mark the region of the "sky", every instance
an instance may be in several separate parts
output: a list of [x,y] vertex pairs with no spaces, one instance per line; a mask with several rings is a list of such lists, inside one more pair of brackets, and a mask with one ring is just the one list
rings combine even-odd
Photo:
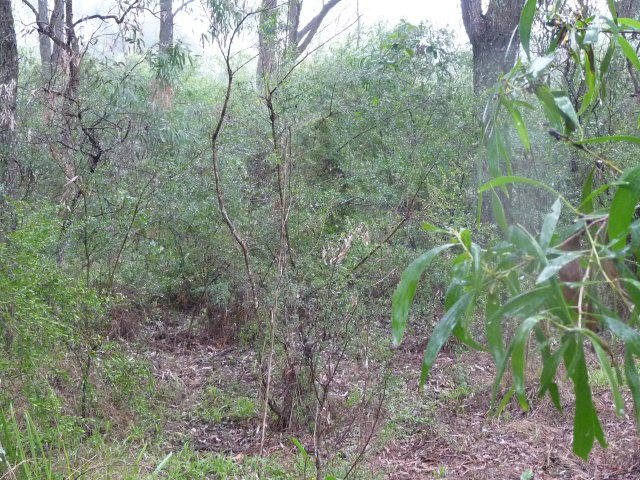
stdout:
[[[392,26],[403,19],[415,24],[426,20],[438,27],[448,27],[457,33],[458,41],[467,42],[462,24],[459,0],[342,0],[333,10],[324,23],[324,36],[331,36],[355,21],[360,13],[360,26],[365,28],[381,22]],[[206,27],[204,20],[196,7],[191,13],[182,12],[175,19],[175,38],[184,40],[193,48],[197,50],[201,35]],[[35,35],[29,33],[32,29],[29,24],[34,21],[32,13],[23,6],[19,0],[15,0],[17,27],[21,30],[22,44],[35,46]],[[114,5],[116,1],[94,0],[75,0],[74,5],[76,18],[95,13],[109,13],[109,6]],[[149,15],[143,26],[147,45],[151,45],[157,40],[158,20]],[[303,0],[302,23],[311,18],[321,9],[324,0]],[[182,2],[174,0],[174,8]],[[90,28],[86,30],[86,35],[93,33]],[[32,0],[32,4],[37,5],[37,0]],[[191,6],[201,3],[197,0]]]
[[[455,30],[462,28],[462,24],[459,0],[343,0],[335,9],[341,9],[349,13],[353,13],[359,9],[363,22],[368,25],[383,21],[393,24],[404,18],[411,23],[416,23],[427,20],[439,27],[444,27],[448,26]],[[304,6],[310,10],[314,9],[313,4],[322,4],[320,0],[308,0]]]

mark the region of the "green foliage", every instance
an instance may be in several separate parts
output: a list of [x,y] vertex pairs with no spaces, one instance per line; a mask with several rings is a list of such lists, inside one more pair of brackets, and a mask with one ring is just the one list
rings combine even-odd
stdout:
[[258,406],[253,398],[236,394],[229,393],[215,387],[211,387],[205,391],[204,398],[197,409],[197,414],[207,421],[218,423],[225,421],[232,421],[239,422],[249,420],[255,417],[258,411]]
[[[513,393],[524,411],[528,409],[529,401],[525,392],[525,375],[532,336],[543,365],[539,381],[539,395],[549,394],[556,406],[561,407],[557,377],[561,363],[573,384],[575,397],[573,451],[582,458],[587,458],[596,440],[606,447],[605,436],[593,401],[589,367],[585,347],[591,345],[612,394],[617,414],[622,414],[624,409],[620,388],[622,370],[633,399],[636,419],[640,408],[640,387],[635,359],[640,353],[640,335],[637,331],[640,298],[635,270],[637,259],[633,240],[638,221],[633,219],[640,194],[639,167],[621,170],[609,159],[581,146],[605,142],[601,137],[584,139],[585,128],[606,83],[607,66],[597,70],[594,48],[605,34],[599,25],[605,24],[610,30],[609,46],[617,42],[626,58],[639,69],[635,50],[618,30],[618,23],[636,29],[637,22],[596,16],[586,20],[562,24],[556,35],[563,36],[529,64],[519,63],[497,85],[484,113],[483,134],[492,179],[479,188],[480,200],[484,192],[490,193],[496,221],[503,229],[503,237],[484,246],[473,241],[471,233],[464,229],[428,227],[431,232],[449,236],[444,244],[423,255],[406,269],[393,298],[392,325],[394,341],[399,341],[406,327],[409,305],[413,300],[417,282],[434,257],[446,249],[454,249],[458,254],[450,263],[451,278],[445,301],[446,311],[431,335],[425,351],[421,380],[423,385],[438,352],[452,334],[469,346],[492,353],[497,369],[493,392],[495,399],[509,365],[512,373],[512,387],[496,410],[500,413]],[[587,155],[593,163],[583,184],[581,198],[574,203],[543,180],[513,175],[513,159],[517,157],[508,140],[513,131],[518,137],[525,157],[533,158],[530,135],[520,109],[535,109],[523,100],[528,93],[534,93],[552,128],[550,135]],[[551,192],[557,198],[541,224],[528,228],[514,221],[509,225],[507,206],[502,199],[512,199],[520,185],[528,185]],[[562,58],[560,44],[566,34],[572,39],[566,47],[586,76],[584,93],[575,107],[567,92],[547,85],[553,81],[551,70]],[[520,25],[525,53],[530,54],[530,36],[536,2],[526,2]],[[610,337],[624,346],[624,364],[623,368],[606,339]],[[481,316],[485,316],[483,336],[470,326]],[[615,176],[599,175],[597,189],[594,179],[595,169],[611,171]],[[606,141],[629,140],[626,136],[613,135]],[[515,321],[515,331],[507,337],[507,327]],[[602,196],[610,190],[616,192],[609,201]],[[562,204],[569,208],[569,215],[562,216]],[[610,61],[608,48],[602,62]],[[514,130],[509,130],[505,116],[510,120]]]
[[25,372],[33,371],[47,354],[57,347],[66,345],[73,349],[84,344],[92,345],[103,324],[103,302],[94,291],[61,272],[53,259],[59,229],[55,211],[50,207],[43,207],[31,215],[18,210],[19,223],[15,231],[8,234],[5,243],[0,244],[0,319],[5,341],[5,348],[8,355],[5,359],[7,368],[19,368]]

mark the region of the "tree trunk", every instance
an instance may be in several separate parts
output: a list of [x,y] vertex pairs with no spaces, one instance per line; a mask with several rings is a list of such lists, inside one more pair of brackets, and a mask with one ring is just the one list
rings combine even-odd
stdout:
[[461,4],[464,24],[473,49],[473,80],[475,93],[481,93],[494,84],[501,74],[510,69],[515,60],[519,45],[519,36],[517,30],[523,0],[491,0],[486,13],[482,13],[482,0],[461,0]]
[[[52,67],[51,63],[52,59],[52,54],[51,41],[49,37],[43,33],[39,33],[39,49],[41,61],[41,72],[43,84],[46,85],[50,82],[52,75]],[[38,10],[37,23],[41,28],[45,27],[49,24],[48,13],[48,0],[38,0]]]
[[[54,38],[60,39],[64,39],[65,4],[65,0],[54,0],[54,7],[49,24]],[[56,70],[64,66],[64,50],[60,44],[54,42],[52,56],[51,55],[52,76]]]
[[617,0],[616,5],[617,13],[619,17],[628,18],[635,18],[637,13],[640,11],[640,0]]
[[160,19],[159,42],[159,50],[161,54],[169,54],[173,46],[174,38],[174,25],[173,4],[173,0],[160,0]]
[[[640,10],[640,0],[620,0],[616,2],[616,7],[618,16],[624,18],[635,18]],[[637,101],[640,101],[640,81],[635,67],[628,58],[626,61],[626,65],[629,76],[633,86],[633,95]]]
[[297,60],[307,48],[317,33],[326,15],[342,0],[330,0],[323,4],[322,9],[304,27],[300,28],[300,18],[302,7],[302,0],[288,0],[287,5],[286,28],[286,40],[284,48],[278,48],[278,35],[283,30],[279,28],[279,8],[277,0],[262,0],[259,24],[259,54],[256,75],[256,82],[259,91],[264,88],[265,80],[274,75],[282,62]]
[[277,5],[277,0],[262,0],[258,36],[259,54],[256,75],[256,82],[259,90],[263,89],[265,83],[265,79],[273,75],[276,62],[278,12]]
[[80,58],[79,45],[73,20],[73,0],[66,0],[65,4],[66,56],[68,75],[67,83],[64,92],[62,107],[63,128],[61,134],[61,143],[66,147],[63,157],[64,172],[66,181],[62,197],[62,204],[71,212],[81,192],[79,187],[80,183],[71,146],[74,145],[73,133],[76,128],[78,118],[76,112],[77,98],[80,82],[79,74]]
[[15,130],[17,97],[17,85],[19,69],[17,43],[14,21],[11,8],[11,0],[0,0],[0,176],[0,180],[4,182],[7,191],[11,196],[16,193],[19,177],[18,178],[19,169],[14,157]]
[[[517,31],[523,0],[490,0],[487,11],[483,13],[482,0],[461,0],[461,4],[464,26],[472,46],[473,56],[473,89],[476,94],[482,94],[493,85],[504,72],[510,69],[514,62],[519,48],[519,36]],[[483,222],[493,222],[493,214],[490,207],[492,199],[490,194],[485,194],[481,216]],[[511,198],[498,191],[499,198],[503,206],[508,221],[510,220],[512,209]],[[482,183],[483,178],[477,180]]]

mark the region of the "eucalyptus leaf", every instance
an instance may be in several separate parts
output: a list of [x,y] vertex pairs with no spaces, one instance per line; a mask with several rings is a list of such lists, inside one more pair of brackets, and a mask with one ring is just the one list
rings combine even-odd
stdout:
[[640,59],[639,59],[635,49],[623,35],[617,35],[616,39],[626,57],[637,70],[640,70]]
[[520,40],[523,48],[528,58],[530,55],[530,40],[533,22],[535,17],[537,4],[537,0],[526,0],[521,13],[519,25]]
[[402,275],[398,286],[392,298],[392,331],[394,344],[399,345],[406,329],[409,309],[413,301],[419,280],[423,272],[440,253],[454,246],[454,244],[444,244],[428,251],[412,262],[405,270]]
[[615,250],[620,250],[625,246],[626,236],[631,223],[640,194],[640,166],[637,166],[624,172],[620,179],[619,185],[610,206],[609,211],[608,233],[610,240],[615,241],[613,248]]
[[564,266],[577,259],[581,256],[581,252],[577,251],[570,251],[551,260],[543,269],[538,276],[536,280],[536,284],[540,284],[548,280],[556,275]]
[[424,386],[434,361],[439,352],[451,335],[455,326],[461,319],[474,297],[472,293],[466,293],[458,299],[458,301],[450,308],[446,312],[434,329],[430,337],[423,356],[422,369],[420,380],[420,389]]
[[552,237],[557,225],[561,212],[561,203],[558,197],[553,204],[550,213],[546,215],[544,219],[539,241],[541,248],[546,250],[550,243]]

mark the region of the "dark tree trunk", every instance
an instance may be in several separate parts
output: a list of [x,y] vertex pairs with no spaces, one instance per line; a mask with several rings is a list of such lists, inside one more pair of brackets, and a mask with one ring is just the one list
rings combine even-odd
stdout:
[[487,11],[483,13],[481,0],[461,0],[463,22],[473,50],[473,66],[474,92],[481,93],[494,84],[500,75],[512,67],[519,47],[519,37],[517,31],[523,0],[491,0],[488,7]]
[[160,18],[159,41],[159,51],[163,54],[168,54],[172,49],[174,41],[174,25],[173,2],[172,0],[160,0]]
[[[464,26],[472,46],[473,56],[473,89],[476,94],[482,94],[496,82],[501,74],[509,70],[514,63],[519,46],[519,36],[517,31],[523,0],[490,0],[487,10],[483,13],[482,0],[461,0],[461,6]],[[493,215],[491,209],[491,195],[484,195],[483,209],[481,213],[482,221],[489,223],[493,222]],[[508,221],[510,221],[512,213],[511,198],[499,191],[498,195],[503,206]],[[479,182],[484,180],[479,178]]]
[[0,180],[4,182],[7,191],[10,195],[15,194],[19,180],[18,175],[19,169],[14,157],[14,136],[16,117],[17,95],[17,85],[19,69],[17,43],[14,20],[11,8],[11,0],[0,0],[0,176]]

